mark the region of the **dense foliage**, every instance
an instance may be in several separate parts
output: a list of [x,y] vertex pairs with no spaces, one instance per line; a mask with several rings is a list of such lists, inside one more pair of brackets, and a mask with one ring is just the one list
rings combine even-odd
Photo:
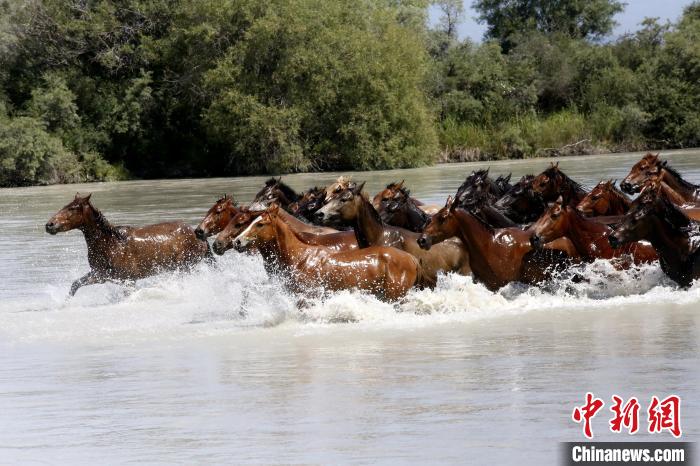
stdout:
[[[700,3],[691,4],[678,24],[669,25],[648,19],[636,33],[608,43],[596,42],[610,31],[621,2],[610,0],[475,1],[475,7],[489,27],[486,42],[459,41],[456,30],[464,11],[461,0],[337,0],[198,0],[0,0],[0,186],[144,177],[200,176],[405,167],[433,163],[441,150],[443,158],[534,156],[569,145],[577,150],[694,146],[700,144]],[[426,25],[429,2],[442,13],[435,27]]]

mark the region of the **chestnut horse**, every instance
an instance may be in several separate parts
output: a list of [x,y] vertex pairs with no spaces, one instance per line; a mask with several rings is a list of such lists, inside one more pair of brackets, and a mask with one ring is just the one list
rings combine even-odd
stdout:
[[674,204],[669,200],[661,190],[659,184],[653,182],[646,185],[639,196],[633,203],[630,210],[616,229],[608,238],[610,243],[614,248],[618,248],[627,243],[642,240],[650,241],[658,253],[661,268],[668,276],[682,287],[689,287],[695,279],[700,278],[700,224],[691,220]]
[[280,266],[281,271],[286,275],[288,286],[295,291],[304,291],[319,285],[330,291],[358,289],[372,293],[381,299],[396,301],[405,295],[420,277],[421,272],[419,263],[412,255],[394,248],[382,247],[373,247],[357,250],[337,252],[323,246],[306,244],[297,235],[290,226],[278,216],[279,207],[274,205],[251,223],[233,242],[237,251],[242,252],[252,247],[259,251],[266,263],[270,262]]
[[199,239],[203,240],[222,231],[240,210],[235,204],[231,196],[224,194],[224,196],[217,200],[215,204],[209,209],[206,215],[195,230],[195,234]]
[[584,215],[589,216],[612,216],[623,215],[628,211],[632,201],[621,191],[617,189],[613,180],[599,182],[577,205],[576,209]]
[[562,172],[559,168],[558,161],[556,164],[552,163],[550,167],[537,176],[532,181],[532,187],[533,191],[540,194],[545,204],[554,201],[560,196],[562,196],[566,204],[574,207],[580,203],[587,193],[582,186]]
[[631,257],[634,264],[649,263],[656,261],[658,257],[652,245],[636,242],[626,244],[623,248],[613,249],[608,242],[608,237],[613,231],[609,226],[594,220],[585,217],[576,209],[564,204],[562,197],[559,197],[556,202],[552,203],[542,216],[529,230],[533,246],[540,247],[546,243],[565,236],[570,239],[583,259],[589,261],[597,259],[611,259],[626,255]]
[[49,219],[45,226],[46,231],[51,234],[78,229],[83,233],[87,245],[88,259],[91,271],[73,283],[69,295],[73,296],[80,287],[110,281],[131,281],[147,277],[163,271],[189,268],[205,258],[212,258],[207,242],[198,239],[190,226],[182,222],[167,222],[140,227],[114,226],[90,203],[91,194],[82,197],[77,193],[74,199]]
[[659,158],[659,154],[654,155],[649,153],[633,166],[630,172],[623,180],[621,184],[621,189],[630,194],[640,192],[645,183],[652,179],[657,179],[662,182],[675,193],[676,198],[670,197],[669,200],[679,205],[700,206],[700,187],[683,179],[681,175],[664,161]]
[[[352,250],[358,248],[354,233],[351,231],[336,231],[329,233],[315,233],[308,231],[305,224],[297,220],[281,209],[278,214],[295,232],[300,239],[306,243],[312,245],[322,245],[336,251]],[[232,220],[217,236],[213,244],[213,248],[214,252],[220,255],[233,247],[232,241],[256,218],[262,213],[259,211],[240,211]]]
[[381,218],[364,193],[361,193],[365,183],[352,189],[347,189],[333,196],[327,204],[315,214],[323,221],[340,221],[353,226],[357,241],[360,248],[375,246],[395,247],[411,254],[419,260],[423,270],[423,280],[422,285],[431,287],[436,285],[438,272],[454,272],[466,275],[470,273],[468,255],[457,239],[447,241],[431,251],[422,250],[417,242],[420,235],[405,229],[384,224]]
[[424,230],[418,241],[421,247],[427,250],[439,245],[448,238],[458,237],[468,252],[472,271],[476,279],[484,284],[490,290],[494,291],[512,282],[518,281],[531,284],[538,284],[548,278],[555,269],[561,270],[570,260],[569,255],[560,250],[534,251],[530,241],[530,233],[517,228],[505,228],[495,229],[465,209],[457,208],[456,204],[450,196],[445,206],[434,216]]

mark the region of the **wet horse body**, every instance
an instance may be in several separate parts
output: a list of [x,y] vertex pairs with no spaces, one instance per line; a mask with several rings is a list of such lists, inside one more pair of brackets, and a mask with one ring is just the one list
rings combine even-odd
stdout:
[[393,247],[408,252],[418,259],[423,270],[423,286],[434,287],[437,281],[438,272],[454,272],[466,275],[470,273],[469,259],[465,249],[461,245],[458,239],[454,238],[445,242],[431,251],[422,250],[418,243],[419,233],[415,233],[405,229],[384,224],[378,213],[362,191],[363,184],[353,189],[347,189],[334,196],[317,214],[321,219],[334,221],[338,219],[353,226],[358,245],[362,248],[373,246]]
[[270,210],[256,219],[234,241],[234,247],[241,252],[253,246],[259,250],[266,263],[272,263],[282,271],[288,286],[295,291],[306,291],[310,288],[321,286],[328,290],[334,291],[350,289],[358,289],[370,292],[385,300],[394,301],[404,296],[420,277],[421,271],[419,263],[412,255],[396,249],[383,247],[372,247],[359,250],[337,252],[323,246],[305,244],[290,227],[276,215],[276,209],[274,205]]
[[75,199],[52,217],[46,224],[46,231],[51,234],[77,229],[83,233],[87,245],[88,259],[91,271],[72,284],[70,292],[71,297],[82,286],[110,281],[131,281],[141,279],[164,271],[190,268],[202,260],[211,256],[208,244],[197,238],[193,228],[182,222],[167,222],[140,227],[114,226],[90,203],[90,195],[83,197],[76,195]]
[[652,182],[644,187],[639,197],[634,201],[630,210],[623,221],[609,237],[609,242],[613,247],[617,248],[631,241],[646,240],[651,242],[658,254],[661,268],[670,278],[683,287],[689,287],[693,281],[700,278],[700,224],[688,218],[679,207],[672,203],[661,190],[657,183]]
[[536,247],[541,247],[546,243],[565,236],[572,242],[582,259],[589,261],[597,259],[611,259],[623,256],[630,256],[634,264],[638,264],[655,262],[658,257],[652,245],[636,242],[627,244],[621,248],[613,249],[607,238],[613,231],[610,227],[593,219],[585,217],[576,209],[564,204],[560,197],[556,202],[551,205],[535,224],[530,228],[532,244]]
[[471,268],[476,279],[484,284],[490,290],[494,291],[512,282],[518,281],[530,284],[538,284],[548,278],[551,267],[565,263],[569,258],[564,252],[552,250],[546,256],[540,255],[533,248],[530,242],[530,233],[517,228],[505,228],[495,229],[467,210],[454,206],[449,198],[447,205],[432,218],[419,241],[422,248],[429,249],[440,244],[447,238],[457,235],[468,252]]

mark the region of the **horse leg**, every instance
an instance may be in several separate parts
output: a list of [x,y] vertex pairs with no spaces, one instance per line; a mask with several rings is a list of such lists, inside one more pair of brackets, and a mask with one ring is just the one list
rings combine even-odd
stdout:
[[94,284],[104,283],[105,279],[101,276],[97,274],[93,271],[91,271],[79,279],[72,283],[69,294],[69,298],[70,297],[74,296],[78,289],[84,286]]

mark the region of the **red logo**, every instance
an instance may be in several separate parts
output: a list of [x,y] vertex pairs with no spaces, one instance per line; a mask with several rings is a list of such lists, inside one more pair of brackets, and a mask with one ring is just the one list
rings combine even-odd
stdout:
[[[677,438],[681,437],[682,433],[680,419],[681,398],[676,395],[671,395],[661,400],[656,396],[652,396],[647,410],[648,422],[648,433],[653,434],[667,431]],[[609,410],[614,414],[609,423],[610,432],[620,433],[625,429],[630,436],[639,430],[639,419],[640,405],[637,397],[632,397],[626,402],[619,396],[613,394],[612,399],[613,403]],[[595,397],[592,393],[587,392],[584,405],[574,407],[572,414],[572,420],[578,423],[583,423],[583,433],[588,439],[593,438],[592,421],[595,416],[604,406],[603,400]]]

